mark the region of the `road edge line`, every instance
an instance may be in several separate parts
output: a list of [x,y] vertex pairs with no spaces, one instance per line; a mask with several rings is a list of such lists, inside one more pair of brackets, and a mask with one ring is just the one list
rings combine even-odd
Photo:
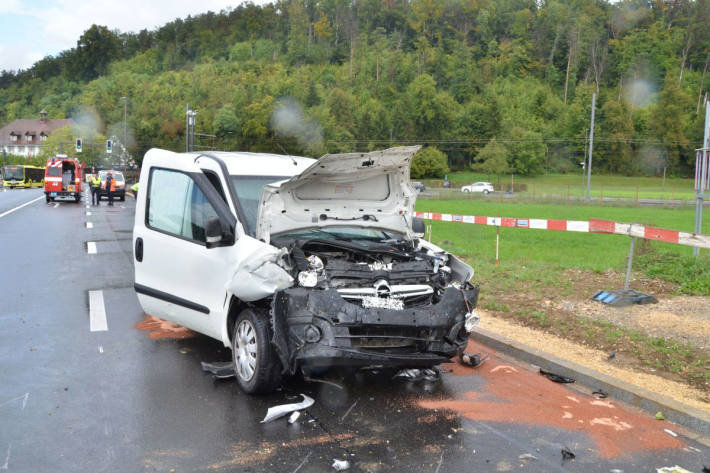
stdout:
[[699,435],[689,437],[706,445],[710,446],[710,415],[697,408],[687,405],[670,398],[631,384],[618,379],[511,339],[478,327],[471,335],[472,339],[511,357],[533,364],[562,376],[574,378],[578,384],[594,390],[601,389],[608,393],[610,397],[636,407],[652,415],[661,411],[667,420],[691,430]]

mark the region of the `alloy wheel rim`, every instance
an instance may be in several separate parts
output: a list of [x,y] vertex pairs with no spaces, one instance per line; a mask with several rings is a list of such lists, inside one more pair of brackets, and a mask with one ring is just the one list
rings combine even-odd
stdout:
[[236,369],[237,373],[243,380],[247,381],[251,380],[255,372],[257,347],[256,332],[252,323],[247,320],[242,320],[237,329],[235,361]]

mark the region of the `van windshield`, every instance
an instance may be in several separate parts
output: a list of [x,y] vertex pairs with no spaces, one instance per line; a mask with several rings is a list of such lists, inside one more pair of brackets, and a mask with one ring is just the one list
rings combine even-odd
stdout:
[[232,184],[237,194],[238,200],[243,211],[245,222],[242,222],[247,233],[251,236],[255,236],[256,225],[256,221],[258,213],[258,207],[262,192],[265,185],[290,178],[292,176],[239,176],[231,175]]

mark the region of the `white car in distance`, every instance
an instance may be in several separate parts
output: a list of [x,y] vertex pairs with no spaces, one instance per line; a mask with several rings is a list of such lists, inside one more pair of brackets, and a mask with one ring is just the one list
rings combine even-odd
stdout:
[[492,184],[488,182],[476,182],[470,185],[461,187],[461,192],[470,193],[482,193],[486,195],[490,193],[494,192],[494,188]]

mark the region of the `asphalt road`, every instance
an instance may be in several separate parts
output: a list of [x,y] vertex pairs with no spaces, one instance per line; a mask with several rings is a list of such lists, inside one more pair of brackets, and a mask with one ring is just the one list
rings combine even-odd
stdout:
[[[216,341],[146,319],[133,292],[131,238],[134,200],[130,197],[114,206],[86,207],[85,202],[46,204],[40,190],[0,192],[0,294],[0,470],[11,472],[200,472],[328,472],[334,459],[350,460],[350,471],[439,472],[490,471],[571,472],[655,472],[657,467],[680,465],[696,473],[710,463],[710,449],[683,436],[682,429],[607,399],[599,400],[536,374],[528,367],[495,354],[477,370],[449,363],[440,382],[393,380],[385,374],[358,374],[339,380],[343,388],[293,379],[280,391],[268,396],[245,396],[233,380],[217,380],[200,370],[200,362],[227,360],[231,354]],[[264,424],[259,423],[270,406],[297,401],[299,392],[313,397],[316,403],[291,426],[283,419]],[[560,450],[566,447],[577,456],[565,461]],[[43,198],[9,213],[5,213],[37,197]],[[672,437],[664,429],[680,434]],[[486,350],[472,344],[472,350]]]

